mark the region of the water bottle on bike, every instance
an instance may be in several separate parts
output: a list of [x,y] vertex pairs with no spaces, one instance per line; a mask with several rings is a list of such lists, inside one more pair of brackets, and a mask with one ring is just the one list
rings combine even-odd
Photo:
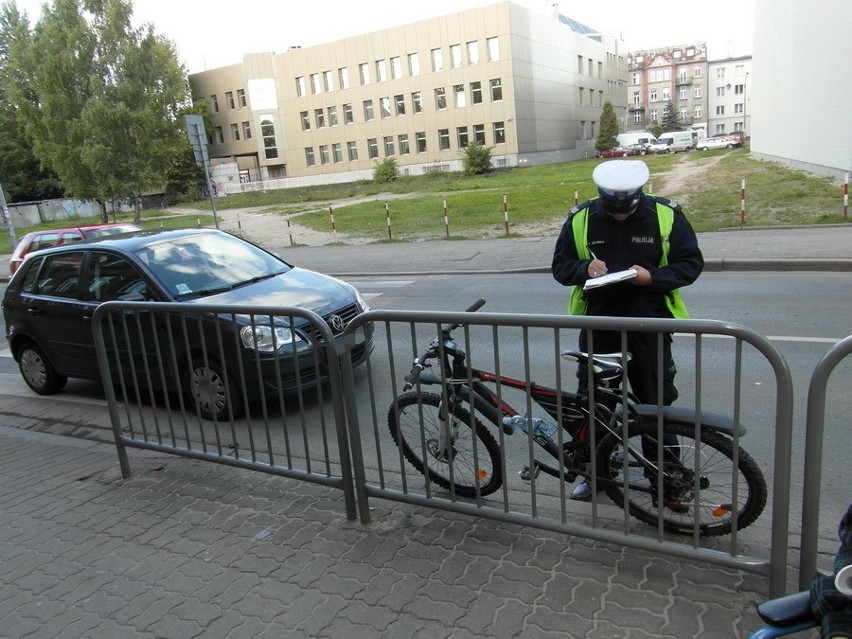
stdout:
[[503,418],[503,424],[515,430],[519,430],[525,432],[531,432],[534,436],[539,435],[552,440],[557,430],[557,425],[543,418],[537,417],[527,417],[520,415],[515,416]]

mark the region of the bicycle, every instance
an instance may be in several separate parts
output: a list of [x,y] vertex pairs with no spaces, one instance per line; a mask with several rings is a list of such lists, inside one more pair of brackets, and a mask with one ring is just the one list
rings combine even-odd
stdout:
[[[410,464],[433,483],[462,497],[477,498],[496,492],[503,483],[502,449],[482,419],[510,435],[521,429],[558,464],[554,467],[538,460],[521,471],[522,480],[538,476],[540,471],[569,483],[592,474],[591,466],[596,467],[596,483],[618,507],[627,508],[636,519],[655,527],[661,515],[665,531],[692,535],[696,518],[701,536],[729,535],[735,519],[740,530],[758,519],[767,502],[767,486],[758,465],[741,446],[737,451],[737,490],[734,490],[734,422],[725,416],[701,413],[700,443],[696,441],[696,412],[685,408],[662,407],[663,432],[677,438],[674,444],[667,438],[664,446],[658,446],[657,405],[641,405],[630,392],[620,390],[624,371],[621,353],[594,355],[568,350],[561,355],[566,361],[585,361],[592,371],[594,394],[591,407],[589,397],[468,366],[466,350],[453,339],[452,333],[460,324],[445,325],[426,351],[414,360],[401,393],[388,408],[388,424],[392,438]],[[558,423],[564,433],[533,432],[532,420],[525,420],[527,427],[518,428],[518,411],[501,398],[501,388],[519,389]],[[594,424],[598,434],[593,465],[589,424]],[[482,298],[466,310],[473,313],[486,303]],[[422,390],[429,385],[442,388],[439,394]],[[432,360],[437,360],[439,373],[432,372]],[[744,435],[746,430],[740,425],[737,434]]]

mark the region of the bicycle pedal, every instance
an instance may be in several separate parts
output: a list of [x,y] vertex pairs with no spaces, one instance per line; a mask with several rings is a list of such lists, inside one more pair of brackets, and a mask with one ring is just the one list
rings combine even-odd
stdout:
[[540,473],[540,467],[536,466],[532,472],[529,466],[525,466],[523,470],[519,471],[520,478],[524,481],[531,481],[532,477],[537,479]]

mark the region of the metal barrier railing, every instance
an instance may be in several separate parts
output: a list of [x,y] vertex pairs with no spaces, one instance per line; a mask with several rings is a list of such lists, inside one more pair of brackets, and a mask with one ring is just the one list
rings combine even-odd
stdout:
[[812,375],[809,385],[807,408],[802,505],[801,545],[799,569],[799,590],[806,590],[817,574],[817,557],[819,530],[820,496],[822,483],[823,451],[826,396],[826,390],[829,378],[838,364],[852,353],[852,336],[848,336],[830,349],[819,362]]
[[[144,302],[107,302],[98,307],[93,318],[95,345],[123,477],[131,474],[126,447],[179,455],[298,479],[341,489],[344,494],[348,519],[356,518],[353,480],[337,351],[342,349],[324,320],[313,312],[293,307],[232,306]],[[264,327],[302,325],[323,348],[306,350],[292,331],[267,331]],[[356,355],[361,360],[368,356],[362,351]]]
[[[719,321],[576,317],[550,315],[389,311],[376,310],[356,318],[346,330],[361,331],[368,322],[374,324],[377,348],[367,362],[367,374],[357,377],[348,357],[343,357],[342,377],[359,512],[363,523],[369,523],[369,499],[373,497],[437,508],[616,543],[769,575],[771,596],[783,595],[786,583],[792,429],[793,392],[790,372],[780,352],[764,337],[743,326]],[[773,370],[776,387],[772,461],[761,445],[759,465],[772,470],[771,525],[767,512],[746,532],[740,530],[734,516],[729,536],[707,539],[695,524],[690,534],[675,540],[664,527],[662,517],[644,529],[635,527],[627,511],[616,510],[601,498],[595,498],[590,506],[568,500],[563,468],[556,473],[555,489],[546,477],[524,481],[508,474],[517,465],[535,466],[534,437],[527,435],[509,437],[501,428],[487,427],[500,450],[494,470],[481,471],[493,448],[483,437],[473,443],[474,474],[484,479],[492,472],[502,474],[502,489],[486,496],[478,478],[468,494],[460,495],[451,474],[447,490],[436,485],[426,468],[415,471],[385,421],[401,400],[399,387],[412,362],[448,323],[460,324],[458,341],[464,345],[470,365],[492,370],[495,404],[512,403],[520,414],[533,414],[536,408],[528,396],[543,380],[554,389],[567,388],[569,377],[561,373],[560,351],[576,348],[576,330],[585,329],[619,331],[624,345],[626,331],[657,333],[659,342],[663,334],[678,332],[676,344],[680,349],[689,335],[696,341],[693,353],[694,378],[681,373],[678,383],[683,393],[678,405],[687,406],[697,415],[690,423],[696,435],[695,468],[707,454],[706,442],[699,443],[705,406],[719,401],[733,416],[732,425],[748,421],[742,417],[744,398],[742,367],[752,351],[744,352],[744,344],[752,347]],[[720,376],[704,368],[705,340],[714,337],[730,338],[733,370]],[[735,468],[747,455],[736,426],[730,436],[733,501],[747,492]],[[455,459],[456,449],[436,452],[442,445],[422,434],[407,452],[419,458]],[[496,419],[488,401],[479,401],[467,420],[473,428],[476,417],[485,424]],[[433,409],[438,399],[421,399],[416,402],[403,398],[425,428],[425,406]],[[741,555],[741,546],[764,546],[770,539],[768,557]],[[477,382],[471,377],[448,382],[464,387],[472,399]],[[449,392],[447,380],[434,382],[434,393],[445,401]],[[553,439],[562,451],[569,443],[570,435],[559,430]],[[681,371],[691,370],[682,352],[674,357]],[[704,479],[697,473],[695,485],[699,501]],[[654,420],[661,433],[663,407],[659,407]],[[598,477],[596,455],[591,455],[591,476]],[[560,419],[566,409],[557,398],[555,409]],[[506,381],[511,375],[522,381],[516,388]],[[664,446],[658,446],[658,459],[662,459]]]

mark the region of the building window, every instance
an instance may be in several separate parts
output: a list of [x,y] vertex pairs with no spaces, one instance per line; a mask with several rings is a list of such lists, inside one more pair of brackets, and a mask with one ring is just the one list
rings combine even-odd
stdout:
[[400,134],[398,138],[399,151],[400,155],[406,155],[410,153],[409,139],[407,134]]
[[577,55],[577,73],[580,75],[584,74],[583,73],[583,56],[581,55]]
[[349,80],[348,67],[342,67],[338,69],[338,82],[341,89],[348,89],[350,85]]
[[635,85],[640,85],[641,83],[641,74],[639,73],[633,73],[633,79],[632,84]]
[[737,114],[742,114],[743,112],[743,103],[737,103],[735,104],[734,105],[734,113]]
[[240,131],[239,126],[237,123],[233,123],[232,125],[231,123],[231,130],[232,138],[235,142],[240,140]]
[[310,130],[311,128],[309,113],[308,111],[304,111],[300,113],[301,125],[302,130],[305,131]]
[[683,87],[679,89],[679,99],[682,100],[686,100],[688,97],[688,91],[687,89]]
[[649,91],[649,99],[651,102],[655,102],[659,100],[658,99],[657,89],[655,88]]
[[244,89],[238,89],[237,92],[237,97],[239,108],[243,108],[247,107],[247,102]]
[[334,143],[332,146],[332,155],[334,163],[339,163],[343,161],[342,147],[340,143]]
[[367,63],[360,63],[359,66],[359,73],[360,81],[361,85],[366,85],[370,84],[370,78],[369,67]]
[[471,94],[472,104],[481,104],[483,100],[482,93],[482,89],[481,82],[472,82],[470,85],[470,90]]
[[219,112],[219,108],[218,99],[216,95],[212,95],[211,97],[210,95],[211,103],[211,109],[213,113],[217,113]]
[[414,113],[422,113],[423,109],[422,104],[422,96],[420,91],[411,93],[412,101],[412,108]]
[[419,57],[418,53],[412,53],[408,55],[408,70],[410,76],[417,76],[420,74]]
[[680,115],[681,121],[686,121],[688,117],[688,111],[685,107],[680,110]]
[[243,135],[244,139],[248,140],[252,139],[251,125],[249,121],[242,122]]
[[720,86],[716,88],[716,96],[719,97],[724,97],[725,95],[725,88],[724,86]]
[[694,117],[697,119],[702,117],[702,109],[699,105],[699,107],[695,107],[694,112]]
[[298,97],[302,97],[306,95],[306,91],[305,78],[303,77],[297,77],[295,81],[296,81],[296,92]]
[[352,106],[350,103],[342,104],[343,112],[343,119],[345,124],[350,124],[354,122],[354,119]]
[[391,118],[390,98],[388,97],[380,97],[380,110],[382,118]]
[[462,148],[466,147],[469,143],[469,137],[468,128],[465,126],[457,128],[457,136],[458,148]]
[[484,146],[486,144],[484,124],[477,124],[473,126],[473,137],[475,142],[480,145]]
[[458,68],[462,67],[462,50],[460,44],[454,44],[450,46],[450,52],[451,64],[452,68]]
[[435,72],[443,70],[443,58],[441,48],[431,49],[432,70]]
[[434,90],[435,96],[435,100],[436,110],[443,110],[447,108],[446,99],[445,88],[441,87]]
[[478,41],[469,41],[467,45],[468,63],[472,65],[480,63],[480,57],[479,52]]
[[395,107],[397,116],[405,116],[405,106],[404,95],[400,94],[395,96]]
[[734,86],[735,95],[740,95],[744,94],[744,85],[742,84],[738,84]]
[[658,118],[658,113],[656,109],[653,109],[650,114],[650,121],[653,122],[657,122]]
[[330,106],[327,111],[328,115],[328,122],[329,126],[333,127],[338,125],[338,121],[337,110],[336,106]]
[[226,100],[229,110],[232,110],[236,108],[236,105],[233,92],[225,92]]
[[395,152],[393,136],[384,136],[383,140],[384,146],[384,152],[386,157],[395,155]]
[[438,141],[440,150],[449,150],[450,148],[449,129],[438,129]]
[[327,70],[323,72],[323,84],[325,92],[330,92],[334,90],[333,79],[333,74],[331,70]]
[[364,115],[365,121],[372,121],[374,118],[374,111],[373,104],[372,100],[365,100],[363,103]]
[[700,66],[696,66],[693,70],[693,77],[695,78],[702,77],[702,69]]
[[497,37],[486,38],[486,43],[488,54],[488,61],[498,61],[500,58],[499,42]]
[[415,139],[416,149],[418,153],[424,153],[427,151],[426,132],[415,132]]
[[723,67],[717,67],[716,70],[716,78],[721,79],[725,78],[725,68]]
[[224,142],[223,128],[220,126],[214,128],[214,132],[216,143],[223,144]]
[[500,121],[501,122],[494,122],[492,126],[494,143],[497,144],[505,143],[505,126],[504,122]]
[[319,145],[320,163],[323,165],[330,163],[329,149],[328,145]]
[[310,75],[311,87],[312,94],[317,95],[315,94],[320,94],[322,90],[321,86],[321,82],[320,75],[315,73]]
[[668,87],[663,87],[661,91],[662,91],[662,100],[665,101],[669,101],[670,99],[670,88]]
[[375,61],[377,82],[382,82],[387,81],[387,74],[386,61],[384,59]]
[[466,96],[464,88],[464,85],[458,84],[460,85],[454,85],[453,89],[454,97],[454,106],[457,108],[461,108],[466,107]]
[[716,125],[715,126],[715,133],[718,134],[724,134],[725,132],[725,124],[718,124]]
[[745,131],[744,130],[744,123],[742,122],[735,122],[734,125],[734,131],[741,132]]
[[502,99],[502,86],[501,79],[490,79],[491,98],[492,102],[501,101]]
[[377,138],[370,138],[367,140],[368,148],[368,155],[370,159],[376,159],[379,155],[378,151]]
[[277,145],[275,137],[275,127],[271,115],[263,115],[260,122],[261,128],[261,133],[263,142],[265,158],[268,159],[276,159],[278,155]]
[[390,57],[390,61],[391,79],[398,79],[402,77],[401,62],[399,57]]
[[306,161],[306,165],[310,167],[315,165],[315,156],[313,147],[306,147],[305,150]]
[[693,92],[693,97],[697,98],[701,98],[702,96],[702,87],[700,86],[695,86]]
[[725,106],[723,105],[720,105],[716,106],[716,115],[720,115],[721,116],[725,114]]
[[348,155],[349,161],[357,161],[358,159],[357,143],[353,141],[347,143]]
[[635,124],[638,124],[642,122],[642,116],[641,112],[635,112],[633,116],[633,120]]
[[315,118],[316,128],[320,129],[325,127],[325,118],[324,109],[320,108],[315,110],[314,114]]
[[633,106],[637,108],[640,104],[640,93],[638,92],[634,92],[633,95]]

